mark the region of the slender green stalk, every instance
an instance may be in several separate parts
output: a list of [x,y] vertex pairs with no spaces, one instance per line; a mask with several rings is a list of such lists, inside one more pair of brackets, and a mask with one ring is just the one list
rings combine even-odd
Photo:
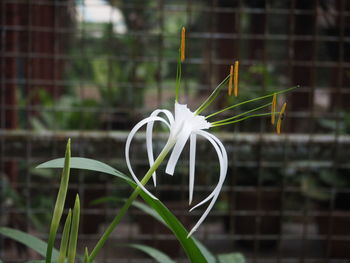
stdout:
[[242,105],[256,101],[267,98],[275,96],[273,95],[275,94],[279,94],[288,92],[295,89],[299,87],[300,86],[295,86],[297,87],[293,87],[277,92],[276,92],[263,96],[249,100],[236,104],[233,105],[218,111],[211,114],[206,117],[206,119],[207,119],[221,113],[226,111],[237,107]]
[[239,114],[232,117],[228,118],[218,121],[212,122],[213,125],[217,124],[230,121],[236,119],[249,113],[254,112],[266,107],[270,106],[273,103],[268,103],[266,104],[261,106],[245,112]]
[[226,84],[230,77],[230,73],[214,90],[211,95],[207,98],[195,112],[196,115],[200,114],[203,110],[205,110],[215,99],[218,96],[220,91],[222,87]]
[[[271,116],[271,113],[264,113],[260,114],[253,114],[237,120],[221,123],[211,125],[214,127],[215,127],[231,124],[239,122],[250,118],[257,117],[267,116]],[[274,114],[278,114],[281,112],[277,112]]]
[[[102,248],[110,235],[119,223],[126,213],[133,202],[135,200],[142,190],[140,187],[136,187],[132,193],[113,220],[107,228],[104,233],[99,240],[92,251],[89,257],[89,263],[90,263],[95,259],[99,252]],[[153,172],[158,168],[169,152],[175,144],[175,140],[168,140],[168,141],[162,151],[157,158],[154,163],[150,168],[141,181],[141,184],[144,185],[147,183],[152,176]]]
[[78,194],[76,195],[75,204],[73,210],[73,214],[72,219],[71,228],[69,240],[68,254],[67,257],[67,263],[74,263],[76,252],[77,243],[79,226],[80,214],[80,203],[79,196]]
[[71,225],[71,220],[72,212],[70,208],[64,225],[64,227],[61,241],[59,255],[57,263],[64,263],[67,253],[68,244],[69,240],[69,236]]
[[70,140],[69,138],[66,148],[64,165],[62,173],[61,178],[60,186],[55,205],[52,219],[51,224],[48,242],[46,254],[46,263],[51,263],[52,253],[54,243],[59,225],[63,211],[67,192],[69,180],[70,170],[70,159],[71,155],[70,144]]

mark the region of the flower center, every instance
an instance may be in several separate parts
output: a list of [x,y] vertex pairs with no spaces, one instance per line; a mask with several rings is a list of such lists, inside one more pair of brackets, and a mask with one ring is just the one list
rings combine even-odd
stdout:
[[181,134],[185,133],[189,135],[193,132],[194,132],[201,130],[208,129],[212,126],[211,125],[208,121],[206,121],[204,116],[198,115],[197,115],[188,108],[186,104],[183,104],[175,103],[175,120],[171,128],[171,136],[176,137],[177,137]]

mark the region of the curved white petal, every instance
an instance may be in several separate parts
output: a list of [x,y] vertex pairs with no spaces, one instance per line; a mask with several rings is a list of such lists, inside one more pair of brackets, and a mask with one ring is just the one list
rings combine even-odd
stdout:
[[190,147],[189,166],[189,206],[192,202],[193,198],[194,185],[195,175],[195,167],[196,149],[196,134],[194,133],[190,135]]
[[164,123],[168,126],[169,126],[168,122],[162,118],[154,116],[155,117],[149,117],[142,120],[138,123],[135,126],[128,135],[125,148],[125,155],[127,166],[134,180],[141,189],[153,198],[158,199],[153,195],[143,186],[134,173],[130,163],[130,159],[129,155],[130,147],[131,142],[137,131],[144,125],[150,122],[155,121],[160,121]]
[[218,184],[210,195],[204,200],[191,209],[190,211],[203,204],[211,199],[211,201],[207,208],[196,224],[192,229],[188,235],[188,237],[192,235],[197,229],[200,225],[205,219],[213,207],[218,197],[224,181],[226,176],[228,163],[226,150],[225,149],[223,145],[220,141],[219,139],[207,132],[203,131],[198,131],[197,134],[202,136],[206,138],[213,146],[217,153],[218,159],[219,157],[220,169],[220,176]]
[[166,173],[172,175],[174,174],[175,167],[182,151],[191,133],[191,130],[187,128],[189,127],[184,126],[182,131],[177,137],[177,141],[173,149],[168,161],[166,169]]
[[[210,134],[203,134],[197,133],[199,134],[206,138],[214,147],[217,152],[218,158],[219,158],[220,168],[220,179],[221,178],[225,171],[225,175],[226,173],[226,172],[223,168],[225,164],[224,161],[224,157],[223,157],[221,149],[220,149],[215,140],[213,140],[210,136]],[[218,182],[218,184],[210,194],[206,198],[196,205],[190,209],[190,212],[202,205],[204,204],[214,197],[218,189],[220,192],[220,185]],[[219,182],[220,180],[219,178]]]
[[[146,132],[146,142],[148,158],[150,167],[154,164],[153,146],[152,141],[152,135],[154,123],[154,121],[151,121],[147,123]],[[151,113],[150,117],[157,116],[162,113],[165,114],[168,119],[168,126],[171,126],[174,122],[174,118],[171,112],[167,110],[165,110],[157,109]],[[156,173],[155,171],[152,175],[154,186],[156,186]]]
[[228,164],[227,152],[220,140],[215,136],[209,133],[202,131],[207,134],[205,135],[207,136],[214,140],[218,145],[220,148],[222,155],[223,161],[223,165],[224,169],[221,169],[220,172],[220,177],[222,181],[220,184],[220,178],[218,184],[214,189],[212,193],[199,203],[190,209],[190,212],[209,201],[215,195],[216,191],[219,191],[220,193],[221,188],[226,176]]

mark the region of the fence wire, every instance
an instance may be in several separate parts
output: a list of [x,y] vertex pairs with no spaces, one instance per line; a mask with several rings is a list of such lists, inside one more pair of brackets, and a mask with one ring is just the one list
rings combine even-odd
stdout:
[[[267,118],[250,120],[215,131],[216,135],[223,140],[229,155],[229,171],[219,201],[196,235],[214,253],[242,252],[249,262],[348,262],[350,258],[350,167],[349,163],[350,125],[349,105],[350,93],[350,2],[343,0],[282,1],[266,0],[187,0],[119,0],[2,0],[0,4],[0,86],[0,166],[1,180],[0,225],[25,230],[45,240],[58,182],[59,171],[34,170],[39,163],[63,156],[66,138],[73,138],[73,156],[88,157],[103,161],[125,172],[124,145],[129,130],[154,109],[161,107],[171,110],[173,106],[180,27],[187,27],[186,53],[180,100],[195,109],[229,72],[229,65],[240,60],[240,82],[239,98],[227,97],[224,90],[212,107],[213,111],[228,105],[274,91],[300,85],[294,92],[280,97],[279,106],[287,99],[288,105],[281,136],[276,135]],[[71,206],[77,191],[82,198],[81,244],[92,247],[120,206],[120,202],[92,203],[99,197],[126,198],[131,190],[119,181],[102,174],[73,170],[67,207]],[[115,244],[131,242],[150,245],[161,250],[178,262],[186,262],[185,254],[170,232],[153,219],[133,208],[99,258],[99,262],[153,262],[141,253]],[[185,150],[175,176],[169,177],[161,168],[158,187],[152,190],[179,218],[189,230],[204,211],[188,212],[188,154]],[[199,201],[207,195],[216,181],[218,168],[211,146],[203,142],[198,145],[197,154],[195,201]],[[0,235],[0,258],[6,262],[20,262],[38,257],[32,252]],[[145,172],[148,166],[143,133],[139,133],[131,156],[139,174]],[[156,146],[159,151],[167,137],[164,131],[157,133]],[[238,114],[249,109],[243,107],[234,112]]]

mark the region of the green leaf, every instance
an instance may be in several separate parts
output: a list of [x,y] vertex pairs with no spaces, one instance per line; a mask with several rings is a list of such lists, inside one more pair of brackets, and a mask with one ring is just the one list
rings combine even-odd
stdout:
[[[167,226],[166,222],[163,219],[157,212],[148,206],[141,202],[135,201],[134,201],[132,205],[137,208],[156,219],[157,220],[166,226]],[[193,239],[196,244],[206,259],[208,263],[216,263],[216,259],[214,255],[199,241],[195,238],[193,236]],[[97,199],[92,202],[94,204],[98,204],[108,202],[113,202],[113,203],[125,201],[125,199],[117,198],[118,197],[113,197],[109,196],[111,197],[104,197]]]
[[88,249],[86,246],[85,249],[83,263],[88,263],[89,259],[89,254]]
[[70,160],[71,156],[70,143],[70,138],[67,143],[63,168],[60,185],[54,209],[50,230],[46,255],[46,263],[51,263],[51,259],[52,251],[54,244],[57,232],[63,211],[65,203],[66,196],[69,182],[70,168]]
[[67,258],[67,263],[74,263],[75,258],[76,254],[77,243],[79,226],[80,214],[80,203],[79,196],[77,193],[75,203],[73,210],[73,213],[69,241],[68,253]]
[[[7,237],[12,239],[32,249],[41,255],[44,256],[46,255],[47,245],[47,243],[41,240],[36,237],[21,231],[14,229],[4,227],[0,227],[0,234]],[[55,249],[53,249],[52,254],[52,258],[55,262],[58,258],[58,254],[59,255],[58,251]]]
[[202,243],[198,240],[194,238],[193,239],[199,249],[202,253],[204,257],[207,261],[207,263],[217,263],[217,261],[215,257]]
[[[140,195],[149,206],[156,210],[159,216],[163,219],[167,226],[175,235],[183,247],[185,251],[191,262],[196,263],[208,262],[192,237],[187,238],[188,232],[184,227],[178,220],[166,207],[163,203],[148,196],[149,195],[141,191]],[[108,165],[92,159],[84,158],[71,158],[71,168],[85,169],[110,174],[118,177],[126,181],[131,187],[136,188],[137,186],[129,177],[125,175],[113,168]],[[61,158],[41,164],[36,168],[63,168],[63,159]]]
[[147,246],[139,244],[128,244],[125,246],[130,247],[139,250],[145,253],[160,263],[176,263],[175,261],[171,260],[171,258],[164,253],[159,250],[156,249],[149,246]]
[[245,263],[245,259],[243,255],[239,253],[230,253],[226,254],[219,254],[218,257],[218,263]]
[[[71,168],[87,170],[100,172],[110,174],[118,177],[124,180],[131,182],[133,182],[130,178],[119,171],[108,165],[99,161],[94,160],[92,159],[77,157],[71,157]],[[52,160],[39,165],[35,168],[62,168],[63,166],[63,158],[60,158]]]
[[[133,205],[134,206],[138,208],[147,214],[151,216],[166,226],[167,226],[166,222],[163,219],[163,218],[152,209],[148,206],[140,202],[134,200]],[[206,259],[208,263],[215,263],[216,261],[215,256],[199,241],[196,238],[192,237],[193,240]]]
[[59,255],[58,263],[64,263],[67,253],[68,246],[69,240],[69,235],[71,227],[71,222],[72,212],[70,208],[64,226],[64,227],[61,241]]

